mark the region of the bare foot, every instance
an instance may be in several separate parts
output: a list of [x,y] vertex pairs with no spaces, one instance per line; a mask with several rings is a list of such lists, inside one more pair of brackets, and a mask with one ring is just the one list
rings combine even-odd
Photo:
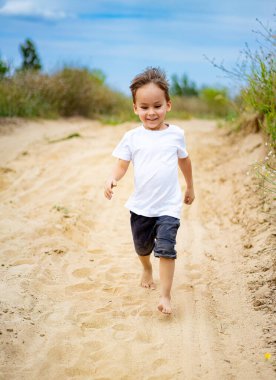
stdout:
[[148,269],[150,270],[144,270],[142,275],[141,282],[141,286],[145,288],[156,289],[155,283],[154,283],[152,275],[152,269]]
[[163,313],[166,314],[171,314],[172,312],[171,304],[170,302],[170,298],[168,297],[161,297],[160,302],[158,306],[158,310]]

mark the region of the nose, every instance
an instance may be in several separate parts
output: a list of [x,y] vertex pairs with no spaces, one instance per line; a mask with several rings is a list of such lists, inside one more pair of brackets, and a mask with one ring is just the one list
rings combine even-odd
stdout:
[[153,108],[149,108],[148,113],[150,115],[154,115],[155,113],[154,109]]

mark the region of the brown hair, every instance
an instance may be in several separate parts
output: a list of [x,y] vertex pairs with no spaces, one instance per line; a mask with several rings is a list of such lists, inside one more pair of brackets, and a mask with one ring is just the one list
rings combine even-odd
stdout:
[[135,96],[138,89],[143,86],[149,83],[153,83],[157,85],[160,89],[164,91],[166,100],[167,102],[170,101],[169,90],[169,85],[165,72],[158,67],[157,68],[153,67],[147,67],[143,72],[135,76],[131,83],[130,88],[132,95],[133,101],[135,104]]

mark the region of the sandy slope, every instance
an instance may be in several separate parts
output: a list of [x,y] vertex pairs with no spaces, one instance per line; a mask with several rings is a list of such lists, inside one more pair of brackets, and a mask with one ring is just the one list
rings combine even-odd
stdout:
[[[271,380],[276,377],[272,367],[275,354],[271,292],[271,223],[268,219],[257,220],[260,210],[250,203],[250,177],[246,176],[249,164],[262,155],[260,135],[253,135],[230,143],[224,132],[216,129],[215,122],[195,120],[177,123],[185,129],[194,170],[196,201],[192,206],[184,206],[177,243],[178,257],[173,292],[173,315],[167,318],[156,310],[159,292],[143,289],[137,286],[140,276],[140,267],[133,249],[129,224],[129,214],[123,205],[132,189],[132,171],[120,182],[113,200],[108,202],[103,196],[103,184],[113,162],[111,151],[124,132],[135,125],[130,124],[114,127],[106,127],[94,122],[76,119],[69,121],[30,123],[6,129],[0,138],[1,164],[0,196],[1,200],[0,240],[1,244],[0,279],[1,301],[0,328],[1,334],[0,379],[55,379],[204,380]],[[53,143],[48,141],[64,137],[78,131],[82,137]],[[158,284],[158,259],[153,259],[155,275]],[[270,361],[263,358],[266,352],[273,353]]]

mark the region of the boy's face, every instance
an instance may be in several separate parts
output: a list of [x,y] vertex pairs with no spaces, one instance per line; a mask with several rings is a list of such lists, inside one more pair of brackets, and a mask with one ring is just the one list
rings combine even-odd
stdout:
[[133,105],[135,114],[137,114],[146,129],[155,130],[159,130],[167,128],[164,123],[166,112],[170,111],[171,107],[171,102],[166,100],[164,91],[152,82],[141,87],[137,90],[135,98],[135,102]]

